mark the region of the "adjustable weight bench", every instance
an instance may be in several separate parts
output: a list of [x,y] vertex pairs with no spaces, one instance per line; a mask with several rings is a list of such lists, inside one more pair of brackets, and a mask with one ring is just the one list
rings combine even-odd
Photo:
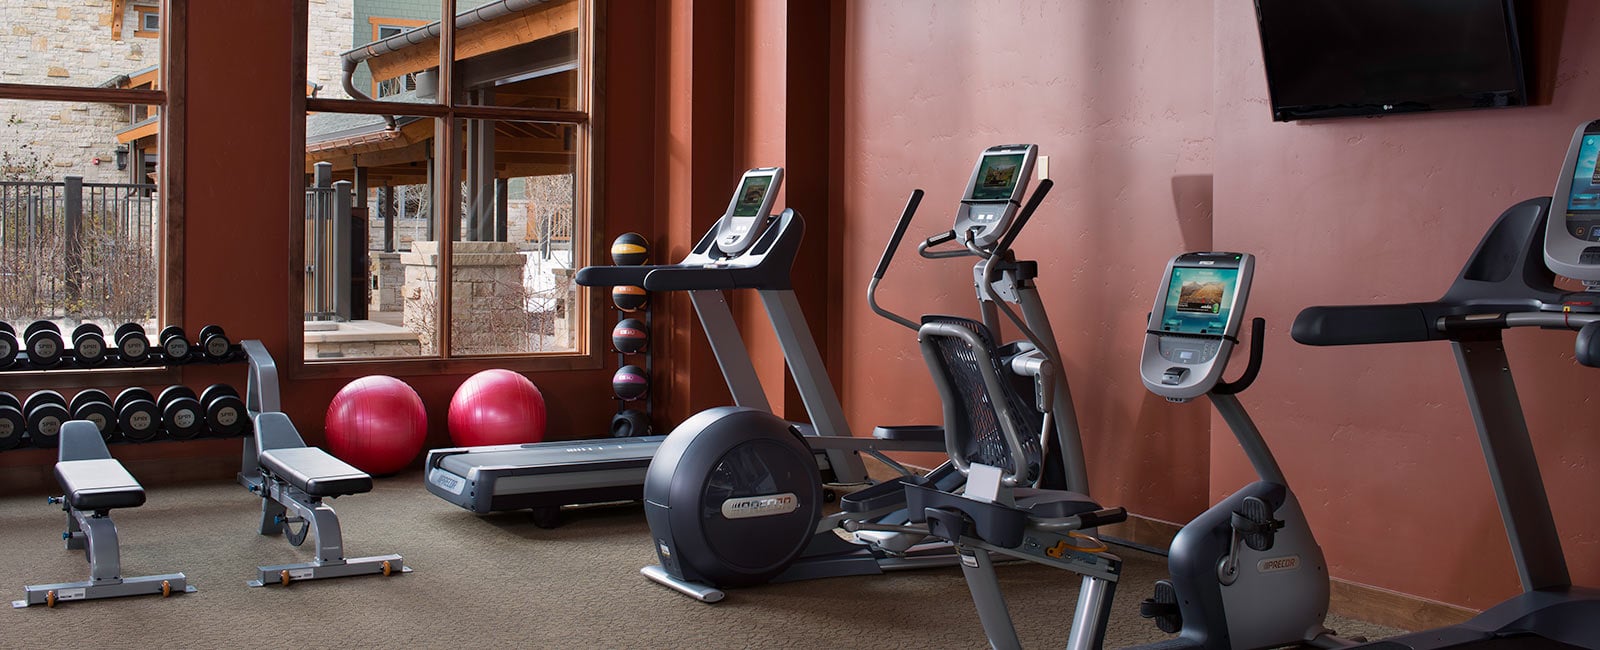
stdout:
[[335,511],[321,500],[371,491],[373,484],[371,476],[317,448],[307,446],[286,414],[281,412],[275,363],[261,341],[248,340],[241,343],[249,363],[245,400],[255,428],[245,439],[238,482],[263,499],[258,532],[263,535],[283,534],[292,546],[299,546],[310,536],[316,554],[313,562],[258,567],[259,577],[246,583],[256,588],[275,582],[286,586],[293,581],[375,574],[387,575],[411,572],[399,554],[345,559],[340,525]]
[[97,427],[91,421],[70,421],[61,427],[59,439],[59,459],[55,466],[55,475],[65,495],[48,499],[67,512],[67,529],[62,535],[68,550],[83,549],[90,566],[89,581],[26,586],[26,599],[13,601],[13,607],[20,608],[36,605],[55,606],[58,602],[140,595],[194,592],[183,573],[124,578],[121,574],[120,553],[116,528],[110,517],[111,509],[137,507],[145,503],[145,492],[119,461],[112,458]]
[[357,558],[344,558],[340,525],[335,511],[321,500],[371,491],[373,482],[370,476],[318,448],[306,445],[287,416],[279,411],[256,414],[254,433],[246,442],[245,465],[239,477],[240,482],[263,499],[258,533],[265,535],[283,534],[292,546],[300,546],[309,536],[313,541],[315,558],[313,562],[259,567],[259,577],[247,584],[258,587],[273,582],[287,585],[292,581],[374,574],[388,575],[412,571],[397,554]]

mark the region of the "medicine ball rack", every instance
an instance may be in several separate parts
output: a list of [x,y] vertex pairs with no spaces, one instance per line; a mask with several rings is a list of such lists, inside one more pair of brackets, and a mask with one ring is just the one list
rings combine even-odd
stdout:
[[[653,378],[653,311],[648,292],[643,292],[643,302],[632,311],[625,308],[621,297],[614,289],[612,307],[617,313],[617,325],[628,319],[642,320],[645,341],[642,347],[631,352],[624,351],[617,341],[616,328],[613,329],[612,351],[616,353],[618,376],[629,364],[629,355],[643,355],[643,372],[647,387],[643,395],[629,400],[620,395],[615,396],[618,406],[610,425],[610,436],[620,438],[652,435],[653,393],[651,382]],[[648,259],[648,244],[643,237],[634,233],[625,233],[613,242],[611,251],[614,264],[621,266],[634,266],[642,264]],[[644,409],[630,408],[630,402],[644,402]]]

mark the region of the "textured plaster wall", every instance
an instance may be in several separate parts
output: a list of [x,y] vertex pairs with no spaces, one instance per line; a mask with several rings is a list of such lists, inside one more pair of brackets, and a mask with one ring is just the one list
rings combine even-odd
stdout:
[[1181,522],[1203,509],[1207,498],[1208,415],[1204,404],[1171,405],[1143,390],[1136,369],[1145,320],[1164,262],[1178,250],[1210,248],[1210,172],[1212,167],[1212,6],[1210,2],[988,2],[858,1],[843,3],[842,121],[835,115],[840,134],[843,249],[843,377],[847,414],[858,432],[883,423],[938,423],[939,405],[912,333],[871,313],[864,300],[865,285],[912,188],[927,190],[905,246],[883,283],[879,300],[901,313],[976,314],[970,261],[923,262],[914,254],[914,242],[951,227],[951,218],[977,155],[989,145],[1038,142],[1057,185],[1015,248],[1022,257],[1040,261],[1039,287],[1058,337],[1082,426],[1095,496],[1148,516]]
[[[1281,124],[1271,122],[1254,18],[1247,2],[1216,4],[1216,243],[1260,254],[1249,310],[1271,323],[1267,362],[1256,388],[1242,396],[1288,474],[1324,547],[1334,576],[1476,608],[1491,606],[1519,589],[1502,526],[1450,347],[1445,343],[1313,349],[1295,344],[1286,333],[1302,306],[1428,300],[1441,296],[1489,225],[1506,206],[1551,192],[1573,128],[1600,115],[1599,51],[1592,37],[1600,28],[1600,4],[1569,2],[1563,26],[1528,49],[1559,45],[1555,69],[1535,81],[1549,105],[1525,108]],[[1508,350],[1574,578],[1580,583],[1600,583],[1600,509],[1595,502],[1600,426],[1586,414],[1595,395],[1596,373],[1572,362],[1572,334],[1523,330],[1508,334]],[[1252,475],[1227,435],[1213,435],[1211,497],[1218,498]]]

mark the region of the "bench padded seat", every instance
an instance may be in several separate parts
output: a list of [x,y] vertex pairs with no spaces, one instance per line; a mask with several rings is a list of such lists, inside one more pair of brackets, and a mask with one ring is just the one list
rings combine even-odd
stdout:
[[74,510],[95,511],[140,506],[146,501],[146,495],[142,487],[117,459],[100,459],[63,461],[55,464],[55,474],[69,504]]
[[315,447],[266,449],[259,454],[259,463],[263,469],[310,495],[318,497],[333,497],[367,492],[372,489],[373,483],[369,475]]

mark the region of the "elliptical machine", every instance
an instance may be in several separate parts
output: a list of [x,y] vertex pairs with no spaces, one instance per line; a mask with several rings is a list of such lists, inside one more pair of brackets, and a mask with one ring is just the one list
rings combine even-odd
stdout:
[[[939,426],[877,427],[872,438],[811,435],[770,413],[741,407],[720,407],[697,414],[680,425],[663,441],[647,472],[644,491],[646,512],[660,563],[641,569],[645,577],[705,602],[722,600],[725,588],[832,576],[878,574],[886,570],[951,565],[957,560],[946,543],[926,543],[928,532],[894,529],[908,521],[902,480],[915,474],[882,454],[886,451],[945,451],[944,432]],[[1021,402],[1031,420],[1047,423],[1046,431],[1066,431],[1066,443],[1053,445],[1054,465],[1040,452],[1028,481],[1036,481],[1053,465],[1062,482],[1087,485],[1070,397],[1063,379],[1054,376],[1042,348],[1053,355],[1056,345],[1032,281],[1037,265],[1015,260],[1008,247],[1050,190],[1046,180],[1022,206],[1037,146],[1007,145],[986,150],[975,167],[954,229],[922,243],[929,258],[978,255],[982,259],[975,271],[986,320],[998,326],[997,308],[1022,325],[1033,342],[1009,346],[1006,374],[1022,376],[1038,405]],[[760,290],[808,412],[838,410],[837,400],[808,333],[798,307],[774,310],[776,302],[793,302],[791,286],[786,277]],[[841,513],[822,516],[823,488],[812,449],[868,453],[904,475],[841,498]],[[924,194],[917,189],[908,202],[869,287],[869,301],[876,312],[916,330],[915,323],[876,306],[875,291]],[[798,242],[800,217],[788,211],[756,241]],[[947,463],[920,480],[947,490],[958,490],[966,477]],[[890,526],[888,530],[865,529],[848,542],[833,531],[848,520]],[[995,307],[996,298],[1019,302],[1026,316],[1017,316],[1008,306]],[[932,251],[928,248],[960,238],[961,250]],[[1033,446],[1040,448],[1040,427],[1028,425]]]
[[1259,478],[1186,524],[1171,543],[1168,561],[1171,579],[1157,581],[1153,597],[1141,603],[1141,615],[1153,619],[1161,630],[1181,636],[1146,648],[1175,649],[1253,649],[1305,643],[1323,648],[1350,644],[1322,626],[1329,604],[1329,579],[1322,553],[1275,458],[1236,396],[1256,379],[1262,357],[1265,320],[1257,318],[1252,321],[1249,362],[1242,376],[1232,383],[1222,379],[1243,318],[1253,275],[1254,256],[1242,253],[1202,252],[1181,254],[1168,262],[1147,329],[1139,373],[1147,389],[1171,402],[1183,402],[1207,396],[1233,432]]

